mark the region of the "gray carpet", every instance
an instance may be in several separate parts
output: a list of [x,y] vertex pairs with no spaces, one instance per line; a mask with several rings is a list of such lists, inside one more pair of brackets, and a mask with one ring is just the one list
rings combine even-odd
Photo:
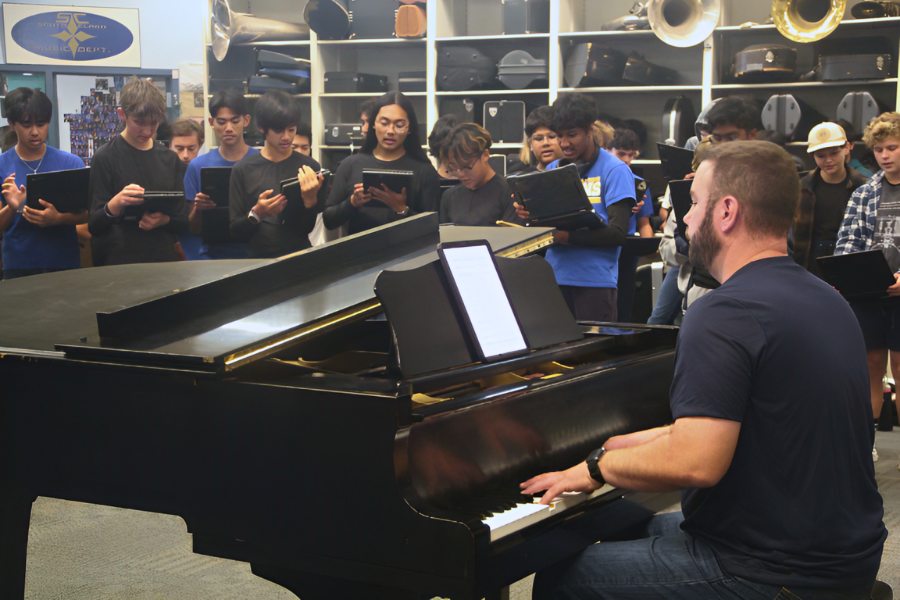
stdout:
[[[45,498],[40,498],[34,505],[29,539],[26,599],[43,600],[296,600],[296,596],[280,587],[252,575],[248,564],[196,555],[191,552],[191,539],[181,518]],[[881,459],[876,463],[876,473],[885,504],[885,522],[890,532],[900,531],[900,432],[899,428],[891,432],[879,432],[875,438]],[[900,591],[900,542],[894,534],[887,539],[879,578]],[[510,597],[514,600],[529,600],[531,590],[531,577],[511,586]]]

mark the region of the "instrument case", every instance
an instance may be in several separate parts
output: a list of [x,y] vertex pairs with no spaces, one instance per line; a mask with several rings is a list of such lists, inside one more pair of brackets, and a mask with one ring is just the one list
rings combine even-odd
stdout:
[[307,2],[303,12],[304,19],[312,31],[316,32],[318,40],[335,40],[346,39],[350,33],[350,13],[348,7],[348,0],[316,0]]
[[208,90],[210,94],[225,90],[232,89],[236,90],[243,94],[245,93],[246,80],[242,79],[222,78],[211,78],[209,79]]
[[642,56],[636,54],[632,54],[627,57],[622,78],[626,84],[633,83],[644,85],[673,85],[677,79],[678,73],[673,69],[656,65],[644,60]]
[[507,156],[502,154],[490,154],[488,164],[495,172],[505,178],[507,174]]
[[353,72],[326,72],[324,75],[324,93],[358,93],[360,92],[383,93],[387,92],[387,76]]
[[692,102],[683,95],[666,101],[662,118],[662,133],[666,144],[683,147],[689,138],[694,135],[694,126],[696,118]]
[[398,77],[398,89],[402,92],[425,92],[427,88],[427,71],[408,71],[406,72],[399,72]]
[[549,33],[550,5],[549,0],[502,0],[503,16],[503,35],[509,35],[539,33]]
[[333,123],[325,125],[324,145],[341,145],[360,144],[364,141],[364,137],[362,133],[362,127],[360,123]]
[[297,93],[304,93],[309,91],[311,66],[310,61],[293,57],[285,54],[265,50],[257,49],[256,54],[256,75],[266,76],[297,85],[301,92]]
[[471,98],[446,98],[441,100],[439,110],[439,116],[442,117],[448,114],[454,114],[460,122],[464,122],[479,123],[478,117],[482,115],[483,100],[478,100]]
[[496,87],[497,67],[495,61],[476,48],[469,46],[444,46],[439,50],[437,60],[437,85],[440,90],[455,91],[463,91],[478,88]]
[[489,132],[494,143],[522,143],[524,136],[525,114],[525,103],[521,101],[503,101],[488,101],[484,103],[483,112],[483,126]]
[[762,122],[767,131],[773,131],[783,134],[787,141],[795,140],[802,141],[807,139],[810,129],[817,124],[827,120],[825,116],[821,114],[804,102],[789,94],[771,96],[763,108],[761,116]]
[[836,111],[836,119],[842,119],[850,122],[858,133],[862,133],[873,118],[888,110],[887,106],[874,97],[872,94],[866,91],[848,92],[838,105]]
[[511,89],[523,89],[535,85],[546,87],[548,76],[547,60],[537,59],[524,50],[514,50],[505,55],[498,65],[498,77],[501,83]]
[[592,43],[581,43],[573,46],[566,59],[564,67],[564,74],[566,82],[570,87],[591,87],[621,83],[628,56],[623,53],[608,47],[602,46]]
[[822,81],[833,81],[867,79],[884,79],[892,76],[893,66],[892,56],[888,54],[854,54],[850,55],[824,55],[819,58],[820,77]]
[[404,4],[396,11],[395,32],[396,36],[400,38],[422,38],[426,33],[427,26],[426,13],[422,6],[414,4]]
[[300,94],[309,91],[308,78],[306,81],[306,85],[302,86],[276,78],[263,75],[264,76],[253,76],[248,79],[247,85],[248,93],[253,94],[264,94],[269,91],[274,90],[284,91],[290,94]]
[[797,51],[793,48],[780,45],[752,45],[734,55],[734,76],[737,81],[749,83],[778,82],[791,81],[794,77],[797,64]]
[[344,0],[347,4],[350,20],[350,39],[385,39],[395,37],[396,12],[398,7],[397,0]]

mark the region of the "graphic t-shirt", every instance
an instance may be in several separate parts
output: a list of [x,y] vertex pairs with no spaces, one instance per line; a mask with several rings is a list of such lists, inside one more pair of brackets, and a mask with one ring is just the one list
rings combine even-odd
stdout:
[[[622,247],[597,247],[566,245],[554,245],[547,250],[546,258],[553,268],[558,284],[580,287],[609,288],[616,288],[618,277],[618,258]],[[596,160],[582,176],[583,185],[596,213],[608,222],[607,207],[621,200],[633,199],[635,195],[634,175],[625,163],[607,151],[600,148]],[[559,166],[559,161],[555,161],[547,167],[551,169]]]
[[873,248],[881,248],[893,272],[900,271],[900,184],[896,185],[889,183],[885,177],[882,181],[882,188],[881,199],[877,209],[876,216],[877,224],[873,242]]

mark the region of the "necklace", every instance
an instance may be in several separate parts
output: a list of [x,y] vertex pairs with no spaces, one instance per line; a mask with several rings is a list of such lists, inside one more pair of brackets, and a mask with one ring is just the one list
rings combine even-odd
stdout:
[[41,157],[39,162],[36,168],[32,168],[27,162],[18,155],[18,151],[16,154],[17,156],[24,165],[29,169],[33,171],[33,174],[37,174],[37,173],[41,166],[43,159],[46,155],[46,151],[43,157]]

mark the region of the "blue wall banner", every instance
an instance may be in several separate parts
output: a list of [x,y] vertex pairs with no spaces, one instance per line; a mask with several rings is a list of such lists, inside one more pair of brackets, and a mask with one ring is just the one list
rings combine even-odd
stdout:
[[138,9],[83,7],[3,3],[3,12],[6,59],[7,64],[30,64],[141,67],[139,13]]

